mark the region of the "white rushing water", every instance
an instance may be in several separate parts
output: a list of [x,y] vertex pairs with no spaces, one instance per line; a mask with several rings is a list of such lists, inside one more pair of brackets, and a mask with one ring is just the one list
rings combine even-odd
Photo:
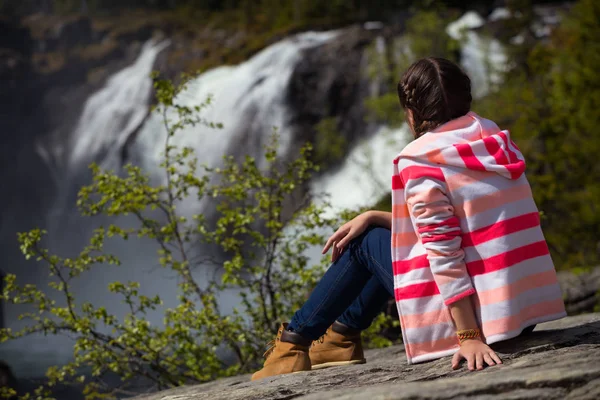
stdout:
[[[292,139],[288,110],[286,108],[289,80],[305,49],[318,46],[334,38],[337,31],[303,33],[283,40],[265,49],[247,61],[237,66],[223,66],[204,73],[189,83],[186,91],[182,92],[176,100],[177,104],[192,107],[202,104],[210,95],[214,98],[209,107],[202,111],[202,117],[211,122],[224,123],[224,128],[219,130],[201,125],[185,128],[173,137],[172,144],[180,147],[187,146],[193,148],[200,162],[217,167],[225,154],[239,154],[259,156],[276,126],[280,137],[280,152],[285,154]],[[132,147],[131,151],[142,166],[157,178],[164,179],[163,171],[158,167],[164,156],[164,144],[166,134],[161,115],[153,114],[144,125]],[[202,206],[194,201],[183,205],[183,213],[198,212]]]
[[68,158],[67,171],[77,171],[87,166],[91,160],[101,157],[102,165],[108,167],[117,166],[120,153],[130,136],[144,121],[148,114],[148,105],[150,101],[152,82],[150,75],[157,55],[169,45],[168,41],[157,42],[152,41],[145,43],[139,56],[134,64],[117,73],[109,79],[104,87],[88,99],[71,140],[71,150]]
[[[451,37],[461,43],[461,64],[471,78],[474,98],[480,98],[486,95],[493,86],[500,83],[502,74],[507,69],[508,63],[507,57],[502,45],[498,40],[478,33],[472,30],[483,26],[487,21],[474,11],[469,11],[460,18],[447,26],[446,33]],[[499,11],[491,14],[497,19],[503,17],[503,12]]]
[[130,138],[142,124],[147,116],[152,93],[152,80],[150,75],[155,61],[159,53],[169,45],[168,41],[157,42],[151,39],[143,45],[139,55],[134,63],[111,76],[102,88],[88,98],[76,125],[67,141],[54,143],[46,147],[38,146],[38,151],[51,167],[58,189],[58,193],[48,217],[49,229],[77,229],[78,224],[71,219],[76,193],[80,186],[89,182],[88,165],[95,162],[108,169],[118,169],[121,165],[122,152],[125,145]]
[[312,182],[311,191],[315,193],[323,193],[328,195],[328,199],[332,206],[331,213],[344,209],[355,209],[372,205],[389,193],[392,167],[392,161],[408,142],[410,135],[407,125],[403,124],[400,128],[393,129],[383,126],[371,137],[359,143],[347,156],[339,169]]
[[111,76],[102,88],[89,97],[77,122],[67,141],[59,141],[43,146],[38,143],[36,149],[53,170],[53,174],[65,190],[74,176],[86,169],[90,163],[94,161],[108,167],[117,166],[120,152],[128,139],[143,122],[147,116],[151,93],[152,81],[150,76],[155,60],[159,53],[169,45],[169,41],[157,41],[151,40],[143,45],[139,55],[134,63]]

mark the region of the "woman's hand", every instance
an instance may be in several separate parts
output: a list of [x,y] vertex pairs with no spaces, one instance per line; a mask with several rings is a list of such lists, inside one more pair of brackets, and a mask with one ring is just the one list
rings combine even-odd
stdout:
[[493,366],[497,364],[502,364],[502,362],[496,354],[488,345],[477,339],[473,339],[471,340],[467,340],[462,343],[459,351],[454,356],[452,360],[452,368],[456,370],[459,368],[461,359],[466,359],[469,370],[473,371],[476,369],[481,371],[484,367],[484,362],[489,366]]
[[338,259],[346,245],[353,239],[362,234],[371,223],[371,213],[368,211],[359,215],[350,221],[341,226],[327,241],[322,251],[322,254],[326,254],[331,247],[333,247],[331,260],[334,262]]

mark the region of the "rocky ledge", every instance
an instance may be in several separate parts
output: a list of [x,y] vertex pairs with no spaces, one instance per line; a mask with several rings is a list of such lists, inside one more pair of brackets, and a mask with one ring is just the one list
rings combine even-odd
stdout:
[[399,346],[367,352],[367,364],[347,367],[339,367],[270,378],[256,382],[249,382],[249,375],[229,378],[197,386],[184,387],[136,398],[136,400],[210,400],[292,399],[314,400],[319,399],[433,399],[590,399],[600,399],[600,313],[570,317],[549,323],[539,325],[530,336],[512,340],[493,346],[503,359],[504,364],[476,372],[470,372],[464,368],[453,372],[450,367],[450,358],[414,365],[407,365],[403,348]]

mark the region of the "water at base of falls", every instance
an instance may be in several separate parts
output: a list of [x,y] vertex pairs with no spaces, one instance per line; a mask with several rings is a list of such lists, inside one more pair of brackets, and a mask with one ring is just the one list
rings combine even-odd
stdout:
[[344,209],[356,209],[374,204],[390,192],[390,183],[392,167],[392,161],[400,152],[408,142],[410,135],[408,126],[404,123],[401,127],[393,128],[383,126],[371,137],[357,144],[355,148],[350,152],[339,169],[323,176],[311,183],[311,193],[325,193],[329,196],[328,200],[332,205],[331,214]]

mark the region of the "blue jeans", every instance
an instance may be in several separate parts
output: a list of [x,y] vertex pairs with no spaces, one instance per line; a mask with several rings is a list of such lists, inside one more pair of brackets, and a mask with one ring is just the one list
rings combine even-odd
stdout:
[[295,332],[308,339],[315,340],[325,333],[329,326],[336,320],[352,329],[363,330],[369,327],[374,319],[382,310],[388,299],[394,294],[391,254],[391,230],[379,227],[369,227],[363,234],[351,241],[341,256],[331,265],[313,291],[305,304],[296,312],[288,326],[288,330]]

